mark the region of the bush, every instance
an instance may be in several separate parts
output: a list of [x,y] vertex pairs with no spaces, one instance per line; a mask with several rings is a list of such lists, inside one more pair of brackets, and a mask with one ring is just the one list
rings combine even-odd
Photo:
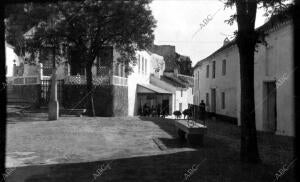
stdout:
[[191,116],[191,114],[192,114],[190,109],[185,109],[182,114],[184,115]]
[[173,113],[178,119],[181,115],[181,112],[179,111],[174,111]]

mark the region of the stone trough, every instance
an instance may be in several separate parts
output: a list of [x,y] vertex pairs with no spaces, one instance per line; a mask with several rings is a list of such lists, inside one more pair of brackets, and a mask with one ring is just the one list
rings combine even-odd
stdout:
[[178,136],[182,139],[184,139],[190,144],[194,144],[198,145],[203,146],[203,139],[207,132],[207,126],[195,122],[191,120],[175,120],[175,124]]

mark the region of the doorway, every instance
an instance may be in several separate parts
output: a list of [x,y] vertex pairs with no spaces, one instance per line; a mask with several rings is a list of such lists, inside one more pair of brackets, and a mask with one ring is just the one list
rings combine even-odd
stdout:
[[217,89],[213,88],[211,90],[211,111],[212,113],[216,113],[216,90]]
[[277,114],[276,109],[277,111],[276,102],[276,94],[277,96],[276,89],[276,82],[274,81],[270,82],[264,82],[263,87],[263,94],[264,98],[263,107],[264,127],[266,131],[275,132],[277,127]]
[[168,115],[169,115],[169,100],[165,99],[167,100],[162,100],[162,111],[165,111],[165,114]]

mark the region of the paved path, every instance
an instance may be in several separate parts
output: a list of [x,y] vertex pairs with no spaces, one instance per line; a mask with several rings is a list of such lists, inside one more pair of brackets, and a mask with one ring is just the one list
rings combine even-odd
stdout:
[[[20,113],[10,115],[8,119],[7,144],[7,167],[10,167],[5,182],[56,182],[125,181],[145,181],[149,182],[156,181],[172,182],[177,181],[208,181],[212,182],[225,181],[241,181],[250,182],[257,181],[262,182],[274,180],[276,172],[282,168],[284,164],[288,165],[293,159],[293,143],[291,138],[259,133],[258,135],[260,154],[264,163],[256,165],[244,164],[239,161],[240,129],[236,126],[218,121],[208,121],[208,134],[205,139],[204,147],[192,148],[181,142],[176,138],[176,132],[173,120],[161,119],[129,117],[125,118],[116,118],[62,117],[57,121],[47,121],[47,114]],[[283,181],[293,181],[293,166],[279,179]]]
[[[47,114],[36,114],[35,117],[9,118],[7,137],[7,148],[6,167],[13,167],[46,164],[71,163],[93,161],[108,159],[160,154],[166,152],[194,150],[190,148],[184,148],[162,151],[157,143],[152,139],[157,138],[173,139],[171,135],[153,122],[134,117],[122,118],[102,118],[98,117],[94,118],[84,117],[62,117],[57,121],[47,121]],[[171,120],[161,120],[161,122],[174,122]]]

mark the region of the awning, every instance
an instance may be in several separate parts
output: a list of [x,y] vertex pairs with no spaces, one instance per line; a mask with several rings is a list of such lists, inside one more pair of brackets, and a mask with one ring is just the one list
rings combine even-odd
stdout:
[[172,93],[159,87],[155,86],[151,84],[137,84],[137,93],[142,94],[152,94],[150,93],[159,94],[172,94]]

